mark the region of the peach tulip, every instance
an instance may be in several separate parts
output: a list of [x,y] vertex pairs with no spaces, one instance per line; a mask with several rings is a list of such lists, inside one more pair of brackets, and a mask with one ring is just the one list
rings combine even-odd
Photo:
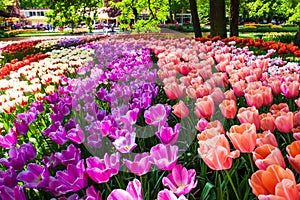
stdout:
[[241,124],[244,123],[248,122],[250,123],[254,123],[256,127],[256,130],[259,130],[260,126],[259,113],[257,109],[253,106],[245,108],[243,107],[238,110],[238,112],[237,116]]
[[261,113],[263,114],[259,115],[260,123],[260,127],[263,131],[267,131],[268,130],[272,132],[276,129],[275,120],[274,116],[270,113]]
[[271,165],[265,170],[259,170],[252,174],[250,181],[249,179],[249,184],[252,189],[252,192],[260,199],[276,199],[295,200],[300,198],[299,193],[298,187],[296,184],[295,177],[293,173],[290,169],[285,169],[278,165]]
[[243,96],[244,94],[244,90],[246,89],[247,85],[244,80],[239,80],[241,81],[236,82],[232,85],[233,91],[234,89],[234,94],[239,97],[239,96]]
[[257,134],[256,144],[257,146],[261,146],[265,144],[269,144],[275,146],[273,147],[278,147],[278,145],[275,135],[269,131],[265,131],[261,134]]
[[299,126],[300,124],[300,111],[295,111],[294,113],[293,111],[294,121],[294,127]]
[[233,144],[234,147],[241,152],[245,153],[249,153],[253,151],[256,145],[256,128],[254,124],[246,123],[245,123],[241,125],[236,125],[232,126],[227,134]]
[[275,116],[275,124],[277,129],[281,132],[285,133],[289,133],[293,129],[294,125],[294,117],[292,112],[288,112],[288,113],[281,111],[282,112],[278,112]]
[[237,112],[237,108],[235,100],[223,100],[221,104],[219,104],[219,107],[222,114],[225,118],[232,119],[234,118]]
[[171,82],[173,83],[169,83],[164,86],[164,89],[166,94],[169,99],[176,99],[185,97],[186,93],[186,88],[183,84],[179,84],[175,82]]
[[270,112],[273,114],[275,114],[281,111],[285,112],[289,112],[289,108],[287,104],[285,103],[281,103],[277,104],[273,104],[270,108]]
[[293,136],[296,140],[300,140],[300,126],[296,126],[298,127],[292,129],[293,135]]
[[226,135],[216,135],[216,136],[208,138],[203,140],[200,137],[198,152],[200,156],[206,164],[207,166],[213,170],[225,170],[231,168],[232,164],[232,159],[235,158],[239,157],[240,154],[238,150],[231,152],[230,151],[230,146],[228,141],[225,136]]
[[281,92],[281,81],[279,79],[275,79],[273,80],[269,80],[267,81],[267,85],[272,89],[272,93],[275,94],[280,94]]
[[247,102],[248,106],[255,106],[258,110],[263,104],[263,96],[260,90],[258,89],[254,90],[249,90],[249,91],[244,94],[246,95],[244,95]]
[[181,100],[179,102],[175,104],[172,108],[173,108],[173,111],[172,111],[176,116],[180,118],[184,118],[189,115],[189,110],[185,103]]
[[219,133],[224,134],[225,134],[225,130],[222,123],[218,120],[216,120],[208,123],[206,128],[208,129],[212,128],[216,128],[217,129]]
[[220,104],[225,98],[223,91],[222,92],[221,88],[217,87],[213,89],[211,94],[210,94],[213,100],[216,104]]
[[225,97],[225,99],[230,100],[235,100],[236,102],[236,96],[235,98],[234,92],[231,88],[230,90],[228,90],[224,93]]
[[273,100],[272,89],[269,87],[263,86],[258,90],[260,90],[263,97],[263,105],[266,106],[270,106],[268,105],[272,104]]
[[259,169],[264,170],[269,166],[273,164],[275,164],[279,165],[284,168],[286,167],[286,165],[280,149],[269,144],[265,144],[261,146],[256,148],[253,153],[253,159],[256,165]]
[[289,162],[292,166],[297,172],[298,173],[300,174],[300,141],[295,141],[293,142],[289,145],[286,147],[287,154],[288,153],[287,157],[289,161]]
[[199,119],[201,118],[210,119],[212,116],[214,112],[214,104],[213,100],[210,96],[206,96],[202,98],[198,98],[195,104],[195,107],[194,112]]

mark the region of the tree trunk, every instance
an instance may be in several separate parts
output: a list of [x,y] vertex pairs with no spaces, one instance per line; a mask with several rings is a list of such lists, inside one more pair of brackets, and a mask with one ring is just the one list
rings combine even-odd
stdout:
[[203,37],[202,36],[202,34],[200,24],[197,8],[196,0],[189,0],[191,13],[192,17],[193,26],[194,28],[195,38]]
[[136,8],[134,6],[132,9],[134,16],[134,23],[136,23],[138,19],[138,13]]
[[167,1],[169,2],[169,4],[170,12],[169,10],[170,23],[173,23],[174,22],[172,10],[171,8],[172,4],[172,0]]
[[293,44],[299,47],[300,47],[300,24],[298,24],[298,30],[296,34],[293,42],[295,43]]
[[225,0],[210,0],[210,15],[211,33],[211,37],[218,36],[219,36],[222,38],[226,38],[227,36],[226,27],[225,8]]
[[238,28],[239,12],[240,0],[230,0],[230,17],[229,21],[230,25],[230,37],[234,36],[238,36],[239,32],[238,33]]

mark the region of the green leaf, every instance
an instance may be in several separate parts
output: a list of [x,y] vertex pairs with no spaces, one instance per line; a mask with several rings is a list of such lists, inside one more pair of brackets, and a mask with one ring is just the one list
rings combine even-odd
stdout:
[[202,200],[207,199],[208,196],[212,188],[213,190],[214,186],[214,185],[209,182],[208,181],[205,185],[201,194],[201,198]]

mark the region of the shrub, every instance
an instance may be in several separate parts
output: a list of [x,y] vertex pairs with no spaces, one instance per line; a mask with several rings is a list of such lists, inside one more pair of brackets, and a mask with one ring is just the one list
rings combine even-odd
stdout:
[[276,32],[273,32],[269,33],[265,33],[262,38],[263,40],[268,41],[272,41],[286,43],[291,43],[293,40],[295,36],[295,34],[290,32],[285,33],[285,32],[278,33]]

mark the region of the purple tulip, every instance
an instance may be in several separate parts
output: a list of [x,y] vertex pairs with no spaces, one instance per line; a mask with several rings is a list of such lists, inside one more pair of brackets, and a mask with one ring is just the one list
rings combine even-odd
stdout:
[[29,144],[22,144],[19,148],[13,147],[9,150],[9,158],[2,158],[0,159],[0,163],[6,166],[7,167],[12,167],[16,170],[22,170],[24,166],[27,162],[28,160],[32,160],[35,158],[36,154],[36,150],[31,143],[27,143]]
[[125,114],[127,115],[121,116],[120,120],[123,124],[125,129],[129,130],[129,132],[132,128],[132,125],[136,123],[137,119],[138,119],[139,109],[135,108],[136,109],[130,110]]
[[187,198],[186,197],[182,195],[178,198],[176,196],[172,191],[165,189],[164,190],[159,192],[158,195],[157,200],[187,200]]
[[58,144],[63,145],[67,140],[68,142],[67,133],[65,129],[58,120],[52,124],[46,129],[42,131],[42,134],[48,137]]
[[88,183],[88,180],[84,164],[84,160],[80,160],[76,165],[72,164],[67,165],[67,170],[63,171],[57,171],[56,174],[55,178],[50,178],[49,185],[49,187],[50,191],[56,195],[63,194],[65,194],[69,192],[76,192],[86,187]]
[[133,151],[133,149],[138,145],[135,143],[136,133],[134,132],[130,133],[128,133],[124,136],[122,136],[116,139],[113,143],[113,144],[118,151],[122,153],[129,153]]
[[85,200],[101,200],[100,191],[96,192],[94,186],[92,185],[86,189],[86,195]]
[[49,178],[50,174],[48,170],[45,166],[41,166],[37,164],[33,163],[31,163],[27,165],[27,170],[23,171],[18,174],[17,179],[24,182],[24,187],[29,188],[41,188],[45,187],[48,183]]
[[12,147],[16,144],[17,144],[18,140],[17,139],[17,135],[15,131],[11,128],[10,128],[8,133],[4,136],[0,135],[0,146],[4,147],[2,148],[6,148],[8,149]]
[[178,157],[178,148],[175,144],[175,146],[160,144],[157,145],[151,148],[150,152],[151,158],[151,162],[156,165],[159,169],[164,170],[171,170],[175,167]]
[[76,118],[72,118],[68,120],[67,124],[64,125],[64,126],[66,129],[68,131],[74,128],[76,128]]
[[79,144],[83,143],[85,139],[85,135],[83,131],[79,125],[78,123],[76,126],[76,128],[74,128],[68,131],[67,134],[67,138],[73,142],[77,144]]
[[36,102],[31,103],[30,108],[34,110],[35,110],[36,113],[39,114],[43,112],[44,112],[44,103],[39,101],[34,101]]
[[102,135],[95,133],[93,134],[88,136],[87,139],[87,143],[90,148],[101,148],[102,144]]
[[177,141],[180,129],[180,123],[177,123],[174,127],[174,129],[171,127],[162,126],[156,133],[157,137],[160,139],[161,143],[166,144],[173,144]]
[[[81,199],[78,194],[73,194],[70,196],[66,197],[62,196],[64,197],[59,197],[58,200],[81,200]],[[52,199],[50,200],[54,200],[56,199]]]
[[5,171],[0,171],[0,185],[3,185],[8,187],[13,188],[18,184],[17,179],[17,175],[15,170],[11,167],[8,167],[10,168]]
[[55,90],[55,92],[45,97],[45,99],[48,103],[52,104],[56,104],[59,100],[59,97],[57,92]]
[[161,126],[165,125],[167,121],[167,111],[164,105],[162,104],[156,104],[156,105],[151,107],[147,110],[144,113],[144,117],[147,124],[160,127]]
[[87,164],[87,168],[86,171],[88,175],[94,182],[99,183],[103,183],[108,181],[112,175],[116,175],[118,172],[120,165],[120,155],[119,153],[113,154],[109,157],[110,156],[106,153],[104,157],[104,159],[100,159],[97,157],[90,157],[86,159]]
[[177,165],[172,169],[172,173],[168,174],[166,178],[165,176],[162,181],[164,186],[168,187],[170,189],[177,195],[183,195],[188,194],[191,190],[197,186],[197,181],[195,181],[196,176],[196,172],[194,169],[188,170],[184,167],[181,165]]
[[134,181],[129,182],[127,187],[126,190],[127,191],[120,189],[114,189],[107,198],[107,200],[121,200],[119,199],[128,200],[142,200],[142,187],[140,182],[136,179],[132,180]]
[[65,166],[67,166],[69,164],[73,164],[75,165],[80,161],[81,157],[81,152],[79,148],[77,148],[72,144],[68,146],[66,150],[62,150],[60,154],[60,152],[56,152],[54,155],[54,156],[58,162]]
[[151,166],[150,157],[148,152],[145,152],[141,154],[137,154],[134,159],[134,161],[126,160],[128,159],[123,159],[123,161],[127,168],[133,173],[139,176],[140,176],[147,173],[149,170]]
[[52,168],[52,169],[56,167],[58,165],[62,163],[60,163],[61,161],[56,158],[54,153],[53,153],[49,156],[44,156],[42,160],[42,163],[48,168]]
[[23,187],[22,187],[18,185],[16,187],[12,188],[2,185],[0,187],[0,199],[5,200],[17,200],[15,199],[22,200],[26,200],[26,197],[24,192]]

